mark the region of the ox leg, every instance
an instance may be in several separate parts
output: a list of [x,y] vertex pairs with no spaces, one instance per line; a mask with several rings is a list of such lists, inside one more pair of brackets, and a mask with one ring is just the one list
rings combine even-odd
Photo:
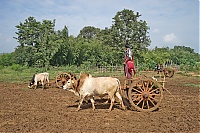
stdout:
[[37,81],[34,85],[34,89],[38,88],[37,87]]
[[47,85],[49,88],[50,85],[49,78],[47,78],[46,82],[47,80]]
[[122,109],[125,110],[125,106],[124,106],[122,98],[119,92],[116,92],[115,96],[116,94],[116,98],[117,96],[119,100],[121,105]]
[[76,111],[78,111],[82,108],[80,108],[84,99],[85,96],[81,96],[81,97],[78,107]]
[[42,88],[44,91],[44,82],[40,83],[42,84]]
[[110,112],[111,111],[115,100],[114,96],[112,96],[111,98],[110,96],[111,102],[108,112],[109,111]]
[[95,102],[92,96],[90,99],[90,100],[92,104],[92,109],[95,110],[95,105],[94,104]]

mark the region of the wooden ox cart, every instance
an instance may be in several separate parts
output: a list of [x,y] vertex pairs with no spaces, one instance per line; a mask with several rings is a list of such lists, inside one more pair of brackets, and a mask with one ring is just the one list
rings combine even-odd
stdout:
[[[144,112],[148,112],[156,110],[159,106],[163,98],[163,93],[165,89],[169,94],[173,95],[164,87],[166,82],[166,77],[164,74],[163,76],[159,75],[160,76],[153,76],[153,78],[151,77],[144,76],[134,77],[130,79],[124,79],[124,83],[123,81],[119,81],[122,83],[121,86],[121,94],[123,98],[124,103],[127,104],[128,104],[135,108],[139,111]],[[64,72],[59,74],[55,77],[56,79],[56,84],[58,88],[62,88],[62,87],[70,77],[74,76],[75,78],[74,74]]]

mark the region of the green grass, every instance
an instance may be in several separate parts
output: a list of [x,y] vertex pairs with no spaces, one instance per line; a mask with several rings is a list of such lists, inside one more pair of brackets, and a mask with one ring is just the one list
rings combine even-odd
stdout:
[[198,87],[200,87],[200,84],[199,84],[187,83],[189,84],[185,84],[185,86]]
[[199,75],[200,73],[198,72],[188,72],[184,71],[180,71],[176,73],[179,74],[183,76],[188,76],[189,77],[193,76],[199,78],[200,76]]
[[11,67],[7,67],[0,69],[0,82],[6,82],[17,83],[21,83],[28,84],[28,83],[31,79],[33,75],[33,74],[38,73],[45,72],[49,72],[50,76],[50,80],[55,80],[55,77],[60,73],[64,72],[68,72],[75,73],[79,78],[79,75],[82,71],[82,73],[86,72],[92,74],[92,76],[122,76],[123,74],[123,72],[119,72],[121,73],[115,71],[111,72],[98,72],[98,70],[96,69],[92,69],[88,70],[88,69],[81,68],[74,66],[56,67],[52,67],[47,70],[47,71],[43,68],[29,68],[23,67],[19,69],[13,69],[12,65]]

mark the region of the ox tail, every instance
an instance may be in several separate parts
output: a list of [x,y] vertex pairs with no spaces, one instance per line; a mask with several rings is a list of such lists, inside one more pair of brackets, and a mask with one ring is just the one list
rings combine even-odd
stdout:
[[119,80],[120,79],[117,79],[118,87],[117,91],[120,92],[121,90],[121,84]]

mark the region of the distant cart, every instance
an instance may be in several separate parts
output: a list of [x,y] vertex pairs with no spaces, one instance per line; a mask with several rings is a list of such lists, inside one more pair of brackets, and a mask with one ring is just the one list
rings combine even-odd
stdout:
[[66,82],[69,76],[68,77],[68,73],[64,72],[60,73],[55,77],[55,82],[58,88],[62,88],[62,87]]
[[56,85],[58,88],[62,88],[70,77],[75,78],[76,77],[75,74],[73,74],[69,72],[63,72],[59,73],[55,78],[55,81]]

